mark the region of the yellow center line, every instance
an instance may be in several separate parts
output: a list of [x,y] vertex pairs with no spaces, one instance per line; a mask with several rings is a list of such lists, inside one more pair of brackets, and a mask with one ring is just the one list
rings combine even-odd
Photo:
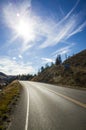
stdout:
[[72,98],[62,94],[49,89],[44,87],[45,86],[41,86],[43,87],[49,91],[64,98],[67,99],[67,100],[72,102],[78,105],[79,106],[84,107],[82,108],[86,108],[86,104],[84,103],[82,103]]

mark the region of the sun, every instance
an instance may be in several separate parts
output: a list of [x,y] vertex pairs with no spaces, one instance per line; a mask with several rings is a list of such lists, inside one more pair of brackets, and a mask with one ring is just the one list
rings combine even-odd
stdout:
[[26,45],[34,43],[37,35],[37,31],[36,31],[38,26],[37,25],[37,20],[36,20],[34,15],[31,14],[31,11],[29,7],[28,9],[28,4],[24,3],[24,6],[23,4],[16,6],[13,4],[10,5],[5,7],[7,8],[4,9],[4,17],[6,22],[7,28],[8,26],[11,30],[13,35],[11,42],[12,40],[12,42],[18,39],[22,40],[21,43]]
[[31,19],[30,21],[30,18],[26,18],[22,17],[18,14],[17,13],[18,19],[18,20],[16,24],[15,25],[15,30],[18,36],[22,38],[26,41],[33,41],[35,37],[34,30],[34,23]]

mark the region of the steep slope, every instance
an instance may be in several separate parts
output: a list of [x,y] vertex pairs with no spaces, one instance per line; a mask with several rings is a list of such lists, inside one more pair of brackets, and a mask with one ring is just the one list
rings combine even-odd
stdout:
[[66,60],[60,65],[52,65],[52,66],[45,69],[32,79],[34,81],[44,82],[49,83],[60,85],[70,86],[75,87],[81,87],[86,88],[86,50],[83,51],[71,57]]
[[64,61],[64,63],[68,63],[73,66],[74,66],[78,67],[76,66],[80,67],[84,68],[82,67],[86,68],[86,50],[83,50],[83,51],[71,57]]

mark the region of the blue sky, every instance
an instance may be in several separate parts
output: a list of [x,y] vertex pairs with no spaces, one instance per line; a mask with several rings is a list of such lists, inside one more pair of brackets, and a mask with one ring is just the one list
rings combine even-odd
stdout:
[[84,0],[31,0],[0,0],[0,71],[1,71],[7,74],[13,74],[11,75],[21,74],[25,74],[29,73],[32,74],[36,73],[41,66],[55,61],[56,55],[61,54],[63,61],[65,58],[65,54],[70,55],[72,55],[86,49],[86,1]]

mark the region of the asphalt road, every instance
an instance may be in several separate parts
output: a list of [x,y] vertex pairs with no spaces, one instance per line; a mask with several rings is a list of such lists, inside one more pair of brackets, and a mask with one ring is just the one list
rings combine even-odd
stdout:
[[23,87],[23,89],[19,103],[16,108],[12,121],[12,122],[10,125],[9,130],[86,130],[86,91],[78,90],[67,88],[51,85],[47,84],[32,82],[24,81],[20,81],[20,82]]

